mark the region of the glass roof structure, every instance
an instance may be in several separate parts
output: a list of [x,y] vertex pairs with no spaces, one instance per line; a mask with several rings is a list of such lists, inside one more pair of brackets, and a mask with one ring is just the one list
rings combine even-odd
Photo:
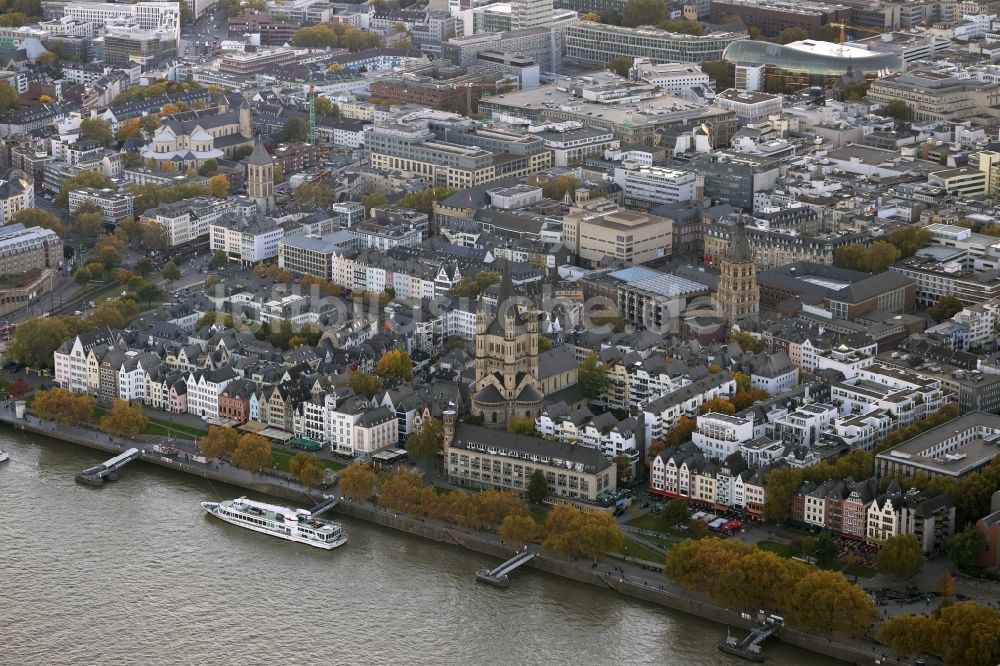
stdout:
[[730,44],[723,52],[723,59],[728,62],[745,65],[767,65],[791,72],[824,76],[842,76],[850,72],[882,75],[902,70],[899,55],[889,53],[880,53],[844,44],[836,44],[814,40],[804,40],[783,45],[751,40],[740,40]]

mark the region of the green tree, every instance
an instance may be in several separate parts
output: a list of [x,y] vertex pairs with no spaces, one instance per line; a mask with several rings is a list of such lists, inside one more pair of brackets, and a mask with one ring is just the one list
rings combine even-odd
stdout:
[[379,378],[369,373],[359,370],[349,370],[349,383],[352,390],[357,394],[370,399],[376,394],[383,390],[383,383]]
[[405,447],[411,457],[420,460],[431,460],[441,452],[443,441],[443,428],[440,420],[429,417],[421,421],[419,429],[408,437],[405,443]]
[[526,495],[529,501],[536,503],[540,503],[548,496],[549,488],[545,475],[542,471],[535,469],[529,478],[526,490]]
[[373,192],[362,197],[360,202],[366,207],[366,212],[370,215],[373,208],[386,205],[389,202],[385,195],[379,192]]
[[215,158],[210,158],[201,165],[198,170],[198,174],[206,177],[211,176],[218,171],[218,162]]
[[900,259],[901,253],[899,249],[894,245],[885,241],[876,241],[868,248],[866,258],[862,270],[875,274],[883,272]]
[[633,62],[632,58],[626,57],[618,57],[613,59],[606,64],[606,69],[607,69],[622,77],[627,78],[630,70],[633,66]]
[[116,399],[110,409],[100,420],[99,426],[102,431],[113,435],[134,437],[139,434],[145,429],[148,422],[143,413],[141,405],[130,405],[127,400]]
[[15,90],[7,83],[0,83],[0,118],[6,117],[19,108],[19,98]]
[[277,136],[279,141],[294,143],[302,143],[307,141],[309,137],[309,125],[307,121],[302,118],[294,117],[286,121]]
[[146,302],[147,308],[151,306],[152,302],[162,300],[163,296],[162,290],[154,284],[150,283],[147,283],[140,286],[136,291],[136,296],[140,302]]
[[863,266],[867,256],[867,250],[864,245],[856,244],[837,247],[834,253],[834,265],[838,267],[854,270],[863,270]]
[[170,282],[176,281],[182,277],[181,271],[173,261],[169,261],[163,268],[162,274],[165,279]]
[[315,98],[314,106],[316,114],[322,116],[336,118],[340,117],[340,108],[327,97],[320,96]]
[[599,361],[596,352],[591,354],[580,364],[578,372],[578,383],[585,396],[591,399],[595,399],[607,390],[609,384],[609,380],[607,374],[607,367]]
[[947,538],[944,542],[944,553],[961,569],[967,569],[973,565],[976,557],[986,545],[985,535],[973,524],[969,524],[962,530]]
[[258,470],[271,466],[272,452],[270,443],[263,437],[254,433],[248,433],[241,437],[232,454],[232,464],[237,467],[248,470]]
[[669,500],[664,506],[660,515],[660,521],[668,528],[672,528],[684,524],[688,521],[690,515],[688,501],[681,499]]
[[537,537],[539,530],[539,526],[531,516],[525,515],[508,515],[503,518],[496,535],[505,543],[517,547],[521,547],[533,541]]
[[636,27],[645,25],[656,26],[666,19],[666,6],[663,0],[630,0],[625,4],[622,14],[622,25],[629,27]]
[[886,115],[902,122],[906,122],[911,120],[913,115],[913,109],[902,100],[892,100],[885,105],[884,110]]
[[659,23],[658,27],[673,33],[686,34],[696,36],[701,36],[703,31],[700,24],[696,21],[683,19],[677,20],[665,20]]
[[47,368],[52,367],[54,353],[70,335],[70,331],[61,317],[37,317],[17,326],[15,336],[8,350],[12,357],[21,363],[34,368]]
[[831,536],[826,532],[822,532],[815,539],[812,550],[812,554],[819,566],[825,568],[834,562],[838,555],[838,550]]
[[14,222],[22,224],[27,227],[40,227],[53,230],[61,237],[64,233],[64,229],[61,221],[53,215],[43,210],[36,208],[28,208],[15,213],[13,217]]
[[218,270],[224,268],[228,265],[228,256],[223,250],[215,250],[209,263],[209,268],[213,270]]
[[776,467],[769,471],[765,479],[765,503],[762,513],[764,520],[781,524],[790,517],[792,499],[802,485],[802,476],[800,470],[789,467]]
[[802,27],[789,27],[782,30],[779,34],[777,38],[778,43],[782,44],[786,44],[797,41],[801,41],[807,39],[809,35]]
[[92,140],[107,148],[114,140],[114,136],[108,123],[102,119],[98,118],[87,118],[82,120],[80,127],[80,132],[81,136]]
[[378,376],[385,378],[397,378],[408,381],[412,378],[413,374],[412,367],[412,362],[409,356],[406,352],[399,349],[395,349],[384,352],[376,364],[375,371]]
[[713,61],[704,61],[699,64],[704,73],[716,82],[716,89],[721,91],[733,87],[735,79],[735,65],[722,60],[717,60]]
[[631,459],[626,455],[619,455],[614,457],[613,461],[616,465],[617,479],[619,483],[626,483],[632,480],[633,475]]
[[947,319],[949,319],[964,308],[964,304],[958,298],[950,294],[942,296],[932,307],[928,308],[927,312],[936,323],[940,323]]
[[511,433],[526,435],[535,435],[535,421],[530,417],[514,417],[507,423],[507,431]]
[[543,196],[549,199],[558,201],[563,199],[567,193],[573,194],[582,184],[580,180],[573,176],[566,175],[563,175],[541,182]]
[[915,535],[911,534],[902,534],[886,539],[876,557],[875,564],[880,573],[893,576],[900,579],[908,579],[920,572],[925,562],[923,551]]
[[143,225],[142,234],[142,243],[145,248],[156,250],[164,250],[170,246],[170,240],[165,228],[157,223]]
[[376,475],[369,465],[359,464],[354,464],[341,471],[339,481],[341,493],[348,498],[359,500],[367,500],[372,496],[376,482]]

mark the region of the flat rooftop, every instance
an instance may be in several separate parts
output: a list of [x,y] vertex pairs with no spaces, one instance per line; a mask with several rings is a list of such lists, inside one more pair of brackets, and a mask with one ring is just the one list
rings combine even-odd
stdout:
[[[921,468],[935,473],[957,476],[963,476],[988,463],[1000,453],[1000,415],[977,411],[967,413],[912,438],[878,455],[877,459],[892,460]],[[955,435],[965,433],[975,429],[975,437],[961,446],[948,446],[945,453],[943,443]]]
[[624,283],[633,288],[638,289],[662,296],[674,297],[706,291],[706,286],[693,281],[673,275],[663,273],[641,266],[635,266],[609,273],[609,277]]

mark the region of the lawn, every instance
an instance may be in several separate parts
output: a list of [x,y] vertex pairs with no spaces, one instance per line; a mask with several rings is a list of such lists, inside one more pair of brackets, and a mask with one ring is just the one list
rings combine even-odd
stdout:
[[849,564],[843,570],[844,575],[850,575],[865,578],[870,578],[875,576],[879,573],[876,569],[862,564]]
[[645,534],[639,536],[644,540],[654,543],[667,550],[677,545],[679,541],[665,537]]
[[763,550],[775,553],[780,556],[790,558],[797,554],[794,548],[788,545],[773,541],[766,540],[758,543],[757,546]]
[[648,513],[626,522],[627,525],[643,529],[657,531],[664,531],[663,521],[658,516]]
[[[149,417],[147,415],[147,424],[142,434],[162,436],[175,437],[187,439],[198,439],[206,434],[208,431]],[[95,420],[99,419],[107,413],[108,409],[104,407],[99,406],[94,409],[94,416]]]
[[622,545],[617,552],[621,554],[655,563],[662,563],[664,560],[664,556],[641,544],[625,539]]
[[[288,464],[292,457],[300,452],[297,451],[289,451],[272,447],[272,463],[278,469],[282,471],[288,472]],[[325,468],[336,470],[343,469],[344,465],[335,461],[317,456],[318,459]]]

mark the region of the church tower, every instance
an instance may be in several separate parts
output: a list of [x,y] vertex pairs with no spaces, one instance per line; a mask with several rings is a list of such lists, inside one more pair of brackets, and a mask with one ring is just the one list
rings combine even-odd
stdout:
[[720,262],[721,276],[717,296],[717,301],[722,319],[731,325],[742,319],[758,315],[760,298],[756,275],[757,271],[757,264],[752,254],[746,230],[744,216],[740,215],[732,232],[729,255]]
[[274,208],[273,181],[273,160],[264,147],[262,142],[258,139],[250,156],[246,159],[247,169],[247,187],[248,195],[256,201],[259,212],[266,213]]
[[514,417],[536,418],[541,413],[543,397],[538,388],[538,348],[539,338],[538,313],[517,304],[510,271],[510,263],[506,261],[499,290],[496,315],[490,319],[481,308],[477,315],[475,382],[471,408],[473,416],[481,416],[486,426],[504,427]]

